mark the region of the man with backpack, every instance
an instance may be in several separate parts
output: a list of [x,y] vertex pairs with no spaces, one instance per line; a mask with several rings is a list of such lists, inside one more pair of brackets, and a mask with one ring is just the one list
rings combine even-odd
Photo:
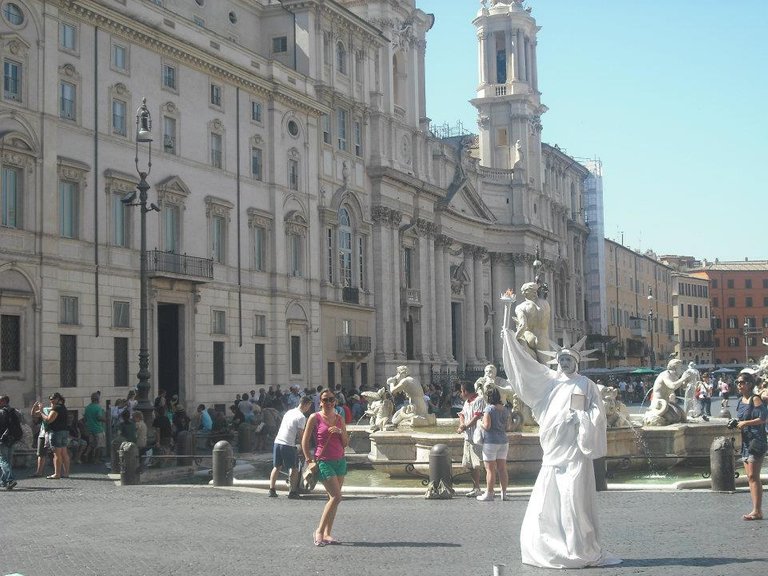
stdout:
[[15,443],[21,440],[23,434],[21,426],[20,416],[16,410],[10,406],[10,400],[8,396],[0,396],[0,483],[4,489],[11,490],[18,484],[13,478],[12,462],[13,448]]

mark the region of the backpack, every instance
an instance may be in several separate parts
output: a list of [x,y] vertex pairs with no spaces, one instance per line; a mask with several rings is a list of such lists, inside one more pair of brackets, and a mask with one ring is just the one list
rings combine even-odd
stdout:
[[4,436],[5,444],[12,444],[21,440],[23,436],[23,431],[21,427],[20,419],[17,410],[10,408],[5,408],[4,411],[6,416],[7,430]]

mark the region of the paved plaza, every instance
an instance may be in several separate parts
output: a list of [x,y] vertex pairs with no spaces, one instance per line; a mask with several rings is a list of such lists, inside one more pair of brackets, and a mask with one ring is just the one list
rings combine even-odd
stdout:
[[[241,575],[417,575],[491,576],[494,564],[507,564],[505,575],[541,575],[549,571],[521,565],[518,534],[528,498],[527,494],[516,495],[512,501],[482,503],[460,496],[448,501],[434,501],[412,496],[375,497],[349,494],[341,504],[334,534],[344,545],[314,548],[311,537],[325,499],[318,494],[295,500],[268,498],[264,490],[185,485],[119,487],[101,470],[93,468],[66,480],[22,479],[15,491],[0,491],[1,520],[0,525],[0,576],[17,573],[26,576],[142,575],[151,576],[180,575],[230,576]],[[652,491],[612,490],[598,494],[604,547],[626,561],[619,567],[581,570],[579,574],[700,576],[757,573],[768,568],[765,545],[768,535],[768,521],[743,522],[741,515],[749,510],[749,497],[743,488],[733,495],[706,491]]]

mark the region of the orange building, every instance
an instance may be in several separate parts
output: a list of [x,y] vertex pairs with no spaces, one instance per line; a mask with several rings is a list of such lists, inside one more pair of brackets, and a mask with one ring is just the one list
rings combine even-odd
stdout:
[[762,341],[768,330],[768,261],[746,261],[705,263],[700,268],[689,271],[690,275],[708,280],[711,303],[711,320],[713,331],[713,363],[718,364],[753,364],[768,352]]

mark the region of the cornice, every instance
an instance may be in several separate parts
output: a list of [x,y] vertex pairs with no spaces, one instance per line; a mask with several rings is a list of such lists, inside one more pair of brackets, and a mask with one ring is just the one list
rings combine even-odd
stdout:
[[162,55],[173,59],[223,79],[248,91],[267,98],[271,97],[288,105],[312,114],[318,114],[322,111],[311,98],[292,90],[288,87],[260,77],[240,66],[223,61],[219,57],[190,44],[183,44],[164,34],[159,36],[157,29],[119,13],[93,0],[58,0],[63,9],[87,22],[130,39],[137,44],[153,50]]

